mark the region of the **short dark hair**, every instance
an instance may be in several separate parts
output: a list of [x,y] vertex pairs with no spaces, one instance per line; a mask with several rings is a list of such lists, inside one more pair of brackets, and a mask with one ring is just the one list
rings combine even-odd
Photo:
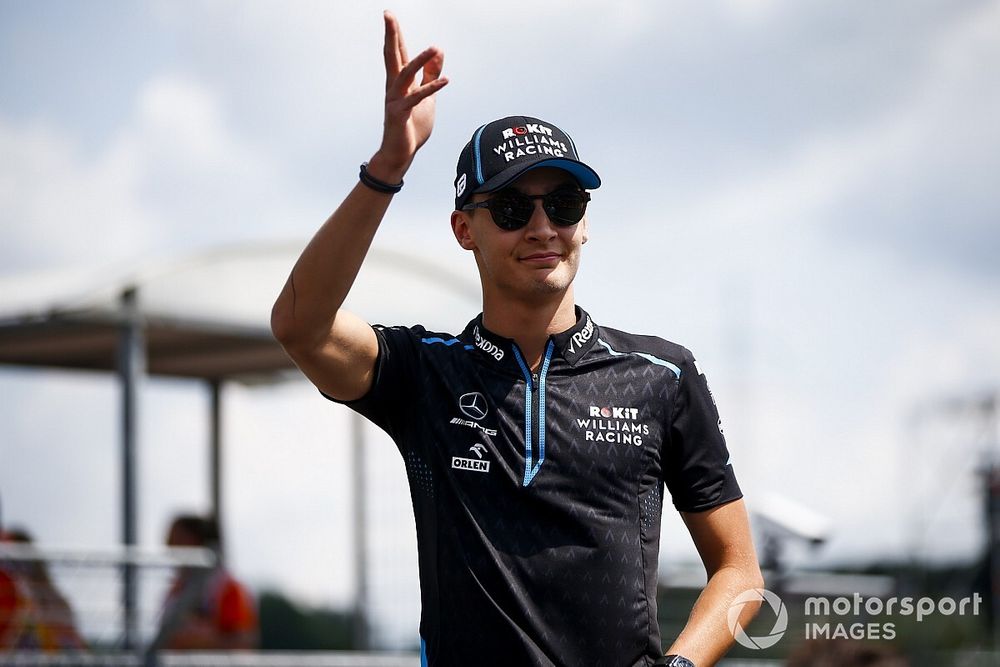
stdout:
[[172,528],[179,528],[193,536],[201,546],[212,548],[221,548],[221,537],[217,520],[213,516],[206,517],[190,514],[183,514],[176,516],[172,523]]

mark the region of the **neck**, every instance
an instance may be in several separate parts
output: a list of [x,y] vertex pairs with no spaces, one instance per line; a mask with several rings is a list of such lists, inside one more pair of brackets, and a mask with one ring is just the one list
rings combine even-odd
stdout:
[[515,340],[531,369],[536,369],[541,363],[548,336],[570,329],[576,322],[575,303],[572,285],[562,292],[548,297],[529,301],[501,298],[485,293],[483,299],[483,323],[486,328],[500,335]]

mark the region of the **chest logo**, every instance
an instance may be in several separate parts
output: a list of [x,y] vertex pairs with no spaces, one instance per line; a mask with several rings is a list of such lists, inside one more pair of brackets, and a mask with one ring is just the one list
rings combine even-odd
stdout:
[[483,395],[479,392],[470,392],[463,395],[459,398],[459,406],[463,414],[477,421],[483,419],[486,415],[488,411],[487,401]]
[[478,458],[466,458],[456,456],[452,457],[452,462],[451,467],[454,469],[488,473],[490,469],[490,461],[483,458],[485,453],[488,451],[485,445],[481,443],[474,443],[468,450]]
[[644,437],[648,437],[650,433],[649,425],[640,420],[639,409],[635,407],[617,406],[589,406],[588,418],[577,418],[577,426],[584,431],[584,440],[592,442],[605,442],[619,444],[631,444],[637,446],[642,446]]

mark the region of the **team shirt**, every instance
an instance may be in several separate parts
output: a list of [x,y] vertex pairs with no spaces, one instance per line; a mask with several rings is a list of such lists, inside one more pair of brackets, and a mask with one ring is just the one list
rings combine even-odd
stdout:
[[598,325],[579,307],[575,326],[548,339],[541,366],[532,372],[515,342],[486,330],[480,314],[459,336],[426,331],[423,327],[374,327],[379,348],[373,385],[364,398],[346,403],[390,434],[405,461],[416,522],[422,609],[420,627],[423,663],[432,667],[456,665],[622,666],[647,665],[662,654],[656,600],[660,523],[664,486],[678,511],[698,512],[741,498],[714,400],[688,349],[656,337],[635,335]]

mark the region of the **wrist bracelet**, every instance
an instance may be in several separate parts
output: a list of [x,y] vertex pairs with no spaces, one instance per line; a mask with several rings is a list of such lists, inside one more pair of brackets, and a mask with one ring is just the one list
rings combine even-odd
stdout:
[[382,193],[393,194],[398,193],[402,188],[404,184],[402,180],[397,184],[390,184],[375,178],[368,173],[367,169],[368,163],[364,161],[360,166],[359,178],[361,183],[374,190]]

